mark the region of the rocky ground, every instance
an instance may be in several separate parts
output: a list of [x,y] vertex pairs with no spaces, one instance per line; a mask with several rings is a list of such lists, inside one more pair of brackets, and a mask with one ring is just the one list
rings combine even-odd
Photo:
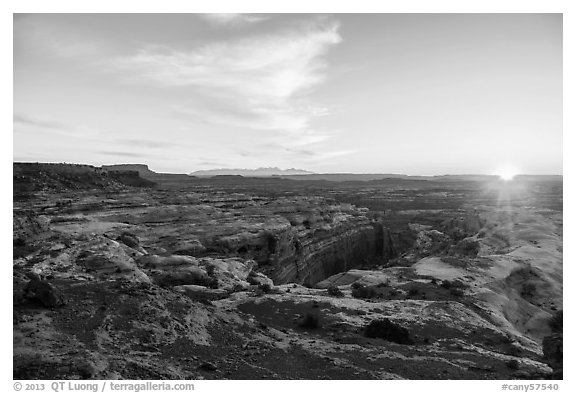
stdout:
[[[284,195],[270,195],[253,187],[254,192],[219,182],[209,189],[204,182],[180,188],[147,188],[132,175],[90,175],[90,181],[79,182],[65,174],[18,173],[20,188],[14,203],[13,261],[14,317],[14,379],[533,379],[562,378],[562,209],[543,196],[550,187],[493,185],[471,199],[460,185],[408,188],[386,185],[346,188],[321,185],[306,192],[287,189]],[[352,197],[376,203],[373,195],[385,195],[387,210],[363,208],[341,201]],[[436,198],[444,202],[441,210],[438,203],[423,207],[422,201]],[[446,198],[459,204],[447,205]]]

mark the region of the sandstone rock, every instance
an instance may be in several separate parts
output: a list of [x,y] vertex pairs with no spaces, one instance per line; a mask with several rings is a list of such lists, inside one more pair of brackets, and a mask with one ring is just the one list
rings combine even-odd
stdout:
[[147,255],[141,257],[136,260],[136,263],[140,266],[144,268],[161,269],[171,269],[175,267],[182,266],[198,266],[198,261],[195,257],[180,255],[165,256],[153,255]]
[[138,247],[140,243],[140,242],[136,235],[133,234],[129,232],[124,232],[120,234],[120,236],[115,240],[119,241],[132,248]]
[[101,237],[98,237],[82,245],[83,251],[79,253],[76,259],[76,263],[86,269],[86,271],[95,275],[100,278],[106,278],[123,277],[140,282],[148,282],[150,281],[146,274],[141,271],[137,266],[132,257],[127,254],[123,247],[127,247],[113,240]]
[[43,215],[17,214],[13,214],[13,240],[20,239],[24,241],[40,234],[48,230],[50,226],[50,220],[47,216]]
[[226,298],[229,296],[229,292],[225,290],[221,289],[213,289],[198,285],[182,285],[173,287],[174,290],[182,293],[194,300],[218,300]]
[[200,267],[196,266],[181,266],[181,267],[159,271],[153,271],[149,273],[151,277],[156,284],[166,287],[171,287],[183,285],[190,285],[213,286],[216,281],[214,278],[210,277],[206,271]]
[[443,233],[437,230],[419,230],[414,246],[414,252],[419,256],[425,256],[434,255],[440,253],[445,250],[450,246],[451,241],[450,237]]
[[473,238],[469,237],[461,240],[456,245],[451,248],[451,253],[453,254],[460,255],[468,257],[476,257],[480,250],[480,245],[479,241]]
[[199,260],[199,264],[207,271],[209,275],[218,281],[218,287],[228,290],[231,290],[239,284],[242,285],[247,283],[248,276],[257,265],[253,260],[244,261],[234,258],[220,259],[204,258]]
[[251,271],[248,277],[247,278],[248,283],[252,285],[268,285],[269,287],[273,287],[274,285],[273,281],[262,273]]
[[173,246],[174,254],[182,255],[199,256],[203,255],[206,251],[206,247],[197,239],[192,240],[180,241]]
[[201,369],[208,371],[215,371],[219,368],[213,363],[209,362],[204,362],[198,367]]

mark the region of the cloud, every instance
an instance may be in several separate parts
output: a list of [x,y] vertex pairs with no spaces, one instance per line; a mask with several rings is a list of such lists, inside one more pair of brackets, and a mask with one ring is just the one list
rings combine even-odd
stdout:
[[222,167],[224,167],[227,165],[224,163],[213,161],[203,161],[201,162],[197,162],[196,165],[201,166]]
[[156,149],[163,149],[167,147],[182,147],[182,143],[177,143],[167,142],[159,140],[135,139],[124,138],[120,138],[115,140],[115,144],[116,143],[123,145],[127,145],[133,147],[135,146],[140,147]]
[[244,24],[248,24],[257,23],[269,19],[269,16],[258,15],[252,14],[230,13],[209,13],[205,14],[199,14],[199,16],[208,22],[215,25],[222,26]]
[[68,131],[72,131],[73,127],[67,124],[57,121],[41,119],[34,117],[22,114],[13,114],[13,120],[15,124],[22,124],[42,128],[53,130]]
[[56,120],[41,118],[20,113],[13,115],[14,131],[19,131],[16,126],[17,125],[25,126],[20,131],[31,132],[30,126],[34,129],[40,129],[43,134],[49,134],[55,136],[70,138],[83,139],[100,142],[106,139],[105,132],[99,129],[95,129],[84,125],[72,124]]
[[149,155],[142,154],[130,152],[121,152],[103,151],[98,151],[97,153],[105,155],[123,157],[133,157],[137,158],[144,157],[148,157]]
[[326,115],[328,109],[310,102],[309,95],[317,85],[324,81],[327,66],[324,57],[330,48],[341,42],[338,22],[316,19],[295,29],[208,44],[187,50],[179,50],[164,46],[147,46],[131,57],[119,59],[116,63],[121,69],[129,70],[133,81],[147,81],[166,88],[188,89],[190,93],[190,102],[177,108],[178,114],[200,122],[260,130],[282,131],[303,136],[312,132],[310,124],[313,118]]

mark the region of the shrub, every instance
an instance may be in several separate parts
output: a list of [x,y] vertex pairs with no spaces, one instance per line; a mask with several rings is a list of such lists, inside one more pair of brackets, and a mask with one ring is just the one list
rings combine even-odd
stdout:
[[534,295],[537,289],[536,284],[535,284],[531,282],[526,282],[528,283],[523,283],[521,289],[520,294],[523,298],[527,299],[531,299]]
[[520,365],[520,364],[517,359],[512,359],[508,361],[507,360],[506,365],[507,367],[512,370],[518,370]]
[[332,285],[328,287],[327,291],[330,296],[341,297],[345,296],[344,295],[342,291],[336,286],[334,285]]
[[450,290],[450,294],[456,297],[463,297],[464,295],[464,291],[462,289],[456,288],[451,288]]
[[453,289],[451,288],[466,289],[468,286],[466,284],[461,281],[456,279],[456,280],[449,281],[451,280],[443,280],[440,286],[445,289]]
[[374,298],[378,296],[378,294],[374,288],[361,285],[355,286],[354,284],[352,287],[352,295],[354,298],[358,298],[367,299]]
[[563,331],[563,310],[558,310],[549,321],[549,325],[553,333],[562,333]]
[[419,294],[419,290],[416,288],[410,288],[408,292],[408,296],[413,297],[413,296],[417,296]]
[[207,282],[207,287],[213,289],[218,289],[219,287],[219,282],[217,278],[215,277],[211,277]]
[[517,357],[518,355],[519,357],[522,352],[522,351],[519,347],[512,345],[508,348],[507,353],[508,355],[515,356]]
[[364,335],[369,338],[382,338],[382,339],[400,344],[413,344],[413,341],[407,329],[390,321],[385,318],[384,319],[372,320],[365,328]]
[[452,287],[452,282],[448,280],[443,280],[440,286],[445,289],[451,289]]
[[317,329],[321,327],[321,323],[319,315],[313,313],[307,312],[301,322],[299,324],[300,327],[308,329]]

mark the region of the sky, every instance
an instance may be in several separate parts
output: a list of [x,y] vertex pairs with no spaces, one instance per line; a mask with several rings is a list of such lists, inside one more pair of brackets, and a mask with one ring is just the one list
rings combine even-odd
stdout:
[[16,14],[14,18],[14,100],[13,157],[15,161],[66,162],[93,164],[144,163],[157,172],[188,173],[203,169],[275,167],[304,169],[320,173],[401,173],[414,175],[523,173],[528,174],[562,174],[562,14]]

